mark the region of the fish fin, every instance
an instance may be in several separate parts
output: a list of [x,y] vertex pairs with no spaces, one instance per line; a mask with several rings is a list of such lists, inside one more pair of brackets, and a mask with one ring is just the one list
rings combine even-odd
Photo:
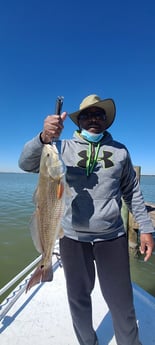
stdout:
[[65,189],[67,197],[71,198],[72,196],[71,190],[67,182],[65,182]]
[[37,202],[39,190],[39,186],[37,186],[33,194],[32,200],[35,205]]
[[61,199],[62,196],[64,192],[64,183],[60,181],[57,187],[57,198],[60,199]]
[[36,210],[33,214],[30,221],[29,226],[31,234],[32,239],[35,247],[36,249],[39,253],[43,253],[43,250],[42,245],[40,239],[40,231],[39,233],[38,228],[39,224],[38,226],[39,209],[36,209]]
[[26,294],[27,292],[27,291],[31,289],[31,288],[37,284],[39,284],[42,278],[43,270],[39,265],[31,277],[27,285],[26,290]]
[[41,281],[44,282],[48,282],[53,280],[53,271],[52,264],[45,269],[43,267],[43,272]]
[[60,239],[64,237],[64,232],[61,226],[58,236]]

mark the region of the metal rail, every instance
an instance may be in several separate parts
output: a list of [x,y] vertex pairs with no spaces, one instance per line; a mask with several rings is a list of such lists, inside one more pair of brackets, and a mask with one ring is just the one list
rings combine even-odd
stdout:
[[[0,314],[0,322],[5,317],[7,313],[19,298],[23,293],[26,289],[27,284],[31,276],[33,269],[28,276],[26,276],[24,280],[20,283],[15,288],[8,297],[4,300],[0,306],[1,313]],[[37,258],[29,265],[22,271],[16,276],[7,284],[0,290],[1,294],[1,295],[5,292],[12,286],[13,286],[15,282],[16,282],[29,271],[41,260],[42,255],[41,255]],[[55,259],[57,260],[53,265],[53,271],[54,273],[59,266],[60,268],[60,260],[59,258]]]
[[35,266],[41,259],[42,255],[41,255],[38,257],[30,264],[23,270],[10,281],[3,287],[0,290],[0,297],[3,294],[12,286],[21,278]]

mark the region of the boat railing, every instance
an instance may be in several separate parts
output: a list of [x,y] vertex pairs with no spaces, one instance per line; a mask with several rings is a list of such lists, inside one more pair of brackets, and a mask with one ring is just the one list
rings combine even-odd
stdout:
[[[10,294],[4,300],[1,304],[0,307],[0,321],[1,321],[13,305],[23,293],[26,289],[27,284],[32,274],[33,270],[37,264],[41,261],[42,255],[40,255],[11,280],[3,287],[0,290],[0,297],[8,291],[9,294],[9,289],[15,285],[18,281],[17,285]],[[61,262],[59,254],[59,243],[57,240],[56,242],[53,254],[55,258],[53,266],[53,273],[60,265],[61,267]],[[25,280],[24,278],[25,275]]]
[[[17,300],[22,294],[26,289],[27,284],[30,278],[30,276],[26,276],[25,280],[24,280],[20,283],[19,283],[18,287],[14,289],[10,295],[4,300],[0,306],[0,312],[1,310],[0,317],[0,321],[2,320],[7,313]],[[31,274],[32,269],[38,264],[41,259],[42,255],[41,255],[38,257],[25,268],[11,280],[3,287],[0,290],[0,296],[1,296],[7,292],[10,288],[14,286],[16,282],[19,282],[21,278],[23,278],[29,271]]]
[[4,294],[6,292],[18,281],[27,273],[34,267],[35,267],[37,263],[41,260],[42,255],[41,255],[38,257],[25,268],[11,280],[3,287],[0,290],[0,296]]

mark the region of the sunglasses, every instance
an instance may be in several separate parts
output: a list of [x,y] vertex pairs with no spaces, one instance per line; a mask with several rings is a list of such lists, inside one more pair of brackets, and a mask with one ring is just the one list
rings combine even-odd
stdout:
[[88,120],[92,119],[92,118],[96,120],[100,120],[105,121],[106,119],[106,115],[105,113],[101,111],[97,111],[93,112],[89,111],[90,112],[83,112],[83,113],[81,112],[78,117],[79,122],[81,120]]

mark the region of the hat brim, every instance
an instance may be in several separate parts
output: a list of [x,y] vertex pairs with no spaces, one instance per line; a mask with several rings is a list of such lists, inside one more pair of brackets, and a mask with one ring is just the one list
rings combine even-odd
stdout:
[[105,129],[109,128],[112,124],[115,118],[116,113],[116,109],[114,101],[111,99],[105,99],[90,105],[77,111],[73,113],[69,114],[69,116],[74,123],[78,126],[79,126],[78,121],[78,117],[81,111],[85,111],[84,110],[94,106],[97,107],[98,107],[104,110],[106,114],[105,127]]

